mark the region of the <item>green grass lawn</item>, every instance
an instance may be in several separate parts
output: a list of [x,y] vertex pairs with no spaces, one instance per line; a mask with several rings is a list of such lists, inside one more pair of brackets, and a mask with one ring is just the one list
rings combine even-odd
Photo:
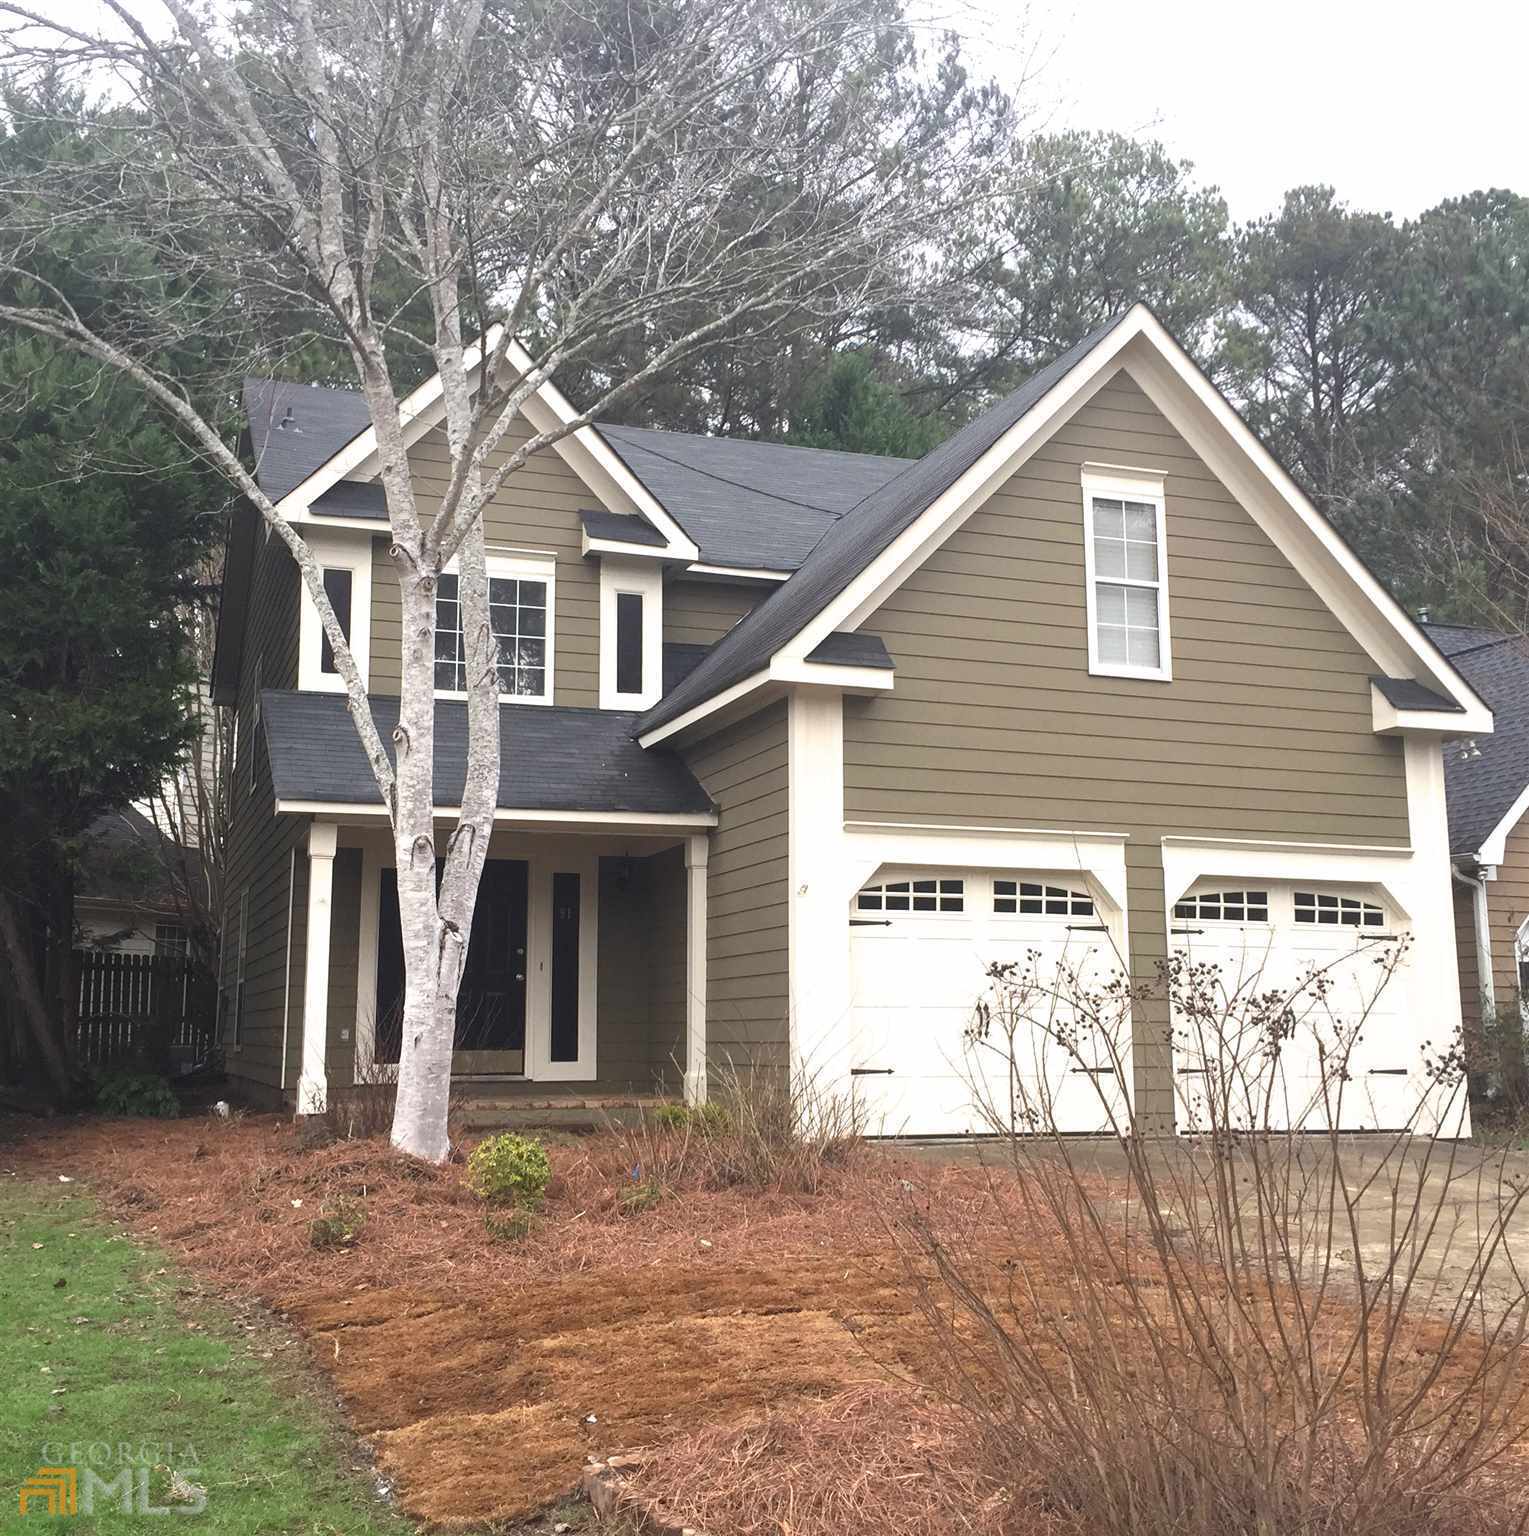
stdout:
[[[247,1536],[403,1536],[414,1529],[380,1504],[364,1471],[356,1469],[336,1416],[312,1389],[310,1369],[275,1330],[257,1320],[242,1324],[228,1310],[195,1296],[168,1258],[121,1235],[82,1192],[0,1174],[0,1326],[6,1343],[0,1392],[0,1532],[52,1529],[111,1534],[171,1529]],[[93,1468],[110,1481],[127,1464],[121,1449],[151,1469],[149,1502],[163,1505],[174,1472],[206,1492],[204,1512],[169,1516],[121,1512],[120,1499],[97,1496],[95,1514],[50,1519],[37,1504],[23,1520],[18,1503],[19,1484],[45,1461]]]

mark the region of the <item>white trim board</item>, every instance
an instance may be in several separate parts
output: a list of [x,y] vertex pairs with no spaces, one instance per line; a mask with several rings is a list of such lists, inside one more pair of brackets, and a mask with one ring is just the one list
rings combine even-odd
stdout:
[[[495,813],[495,825],[536,824],[550,827],[585,826],[597,827],[708,828],[718,824],[717,812],[660,813],[612,811],[568,811],[499,808]],[[388,815],[381,803],[286,799],[276,801],[274,813],[311,815],[326,819],[357,818],[386,823]],[[436,806],[433,817],[439,822],[460,817],[462,808]]]
[[1483,841],[1475,856],[1478,863],[1495,867],[1504,863],[1506,856],[1506,841],[1518,824],[1529,812],[1529,783],[1524,789],[1509,809]]

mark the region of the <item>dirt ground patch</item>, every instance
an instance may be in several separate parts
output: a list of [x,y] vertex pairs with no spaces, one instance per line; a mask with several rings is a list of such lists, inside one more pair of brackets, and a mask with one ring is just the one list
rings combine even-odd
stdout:
[[[493,1238],[457,1167],[433,1170],[402,1164],[377,1143],[344,1143],[305,1152],[288,1123],[254,1116],[239,1122],[77,1121],[30,1127],[5,1150],[6,1160],[35,1172],[86,1179],[132,1228],[172,1247],[219,1288],[257,1296],[300,1328],[410,1515],[449,1527],[520,1518],[570,1489],[588,1456],[659,1444],[707,1425],[727,1429],[917,1373],[929,1343],[877,1209],[911,1189],[954,1214],[983,1200],[987,1175],[979,1168],[921,1168],[891,1155],[868,1155],[813,1197],[710,1192],[671,1197],[635,1214],[618,1215],[622,1175],[604,1138],[563,1138],[552,1147],[554,1179],[544,1220],[518,1243]],[[343,1201],[366,1211],[355,1247],[325,1253],[311,1247],[308,1224]]]

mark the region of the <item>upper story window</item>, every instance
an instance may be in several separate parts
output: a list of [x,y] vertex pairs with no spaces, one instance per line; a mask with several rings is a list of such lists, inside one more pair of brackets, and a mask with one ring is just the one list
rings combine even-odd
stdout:
[[[305,530],[305,539],[321,567],[323,588],[364,684],[369,676],[372,564],[372,536],[364,530],[322,528]],[[302,591],[298,662],[298,688],[307,691],[345,691],[329,637],[320,620],[318,611],[304,584]]]
[[1171,679],[1168,610],[1165,507],[1162,476],[1150,472],[1084,466],[1083,485],[1089,669],[1091,674],[1164,680]]
[[599,689],[600,707],[608,709],[641,710],[658,701],[662,691],[662,626],[663,590],[662,569],[656,562],[605,556],[601,558],[600,586]]
[[[532,703],[551,703],[553,681],[553,612],[556,567],[552,558],[515,558],[491,555],[488,559],[489,620],[495,646],[500,697]],[[467,646],[464,632],[459,575],[454,566],[438,577],[435,632],[435,686],[438,693],[464,695],[467,687]]]

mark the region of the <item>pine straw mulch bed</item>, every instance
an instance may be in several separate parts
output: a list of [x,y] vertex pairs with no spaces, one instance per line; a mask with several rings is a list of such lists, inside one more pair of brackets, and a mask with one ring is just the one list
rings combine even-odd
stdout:
[[[450,1529],[521,1518],[573,1488],[587,1459],[709,1432],[725,1435],[771,1419],[772,1457],[791,1434],[838,1445],[846,1464],[877,1459],[855,1436],[882,1445],[882,1412],[865,1393],[879,1390],[900,1424],[897,1481],[937,1482],[964,1507],[981,1474],[956,1452],[948,1416],[903,1384],[927,1374],[931,1341],[880,1212],[914,1187],[936,1207],[969,1217],[989,1198],[986,1173],[869,1152],[828,1176],[817,1196],[731,1191],[684,1192],[628,1213],[623,1146],[612,1137],[558,1138],[550,1147],[555,1174],[543,1216],[519,1242],[492,1235],[457,1163],[438,1170],[396,1158],[377,1140],[303,1149],[291,1124],[272,1116],[236,1120],[11,1122],[0,1159],[22,1172],[83,1178],[132,1231],[167,1246],[219,1292],[266,1303],[301,1330],[411,1516]],[[365,1214],[354,1246],[318,1251],[309,1240],[312,1220],[338,1211]],[[1043,1252],[1055,1235],[1035,1230],[1022,1240]],[[886,1530],[966,1529],[909,1522]],[[806,1522],[796,1532],[839,1528]]]

